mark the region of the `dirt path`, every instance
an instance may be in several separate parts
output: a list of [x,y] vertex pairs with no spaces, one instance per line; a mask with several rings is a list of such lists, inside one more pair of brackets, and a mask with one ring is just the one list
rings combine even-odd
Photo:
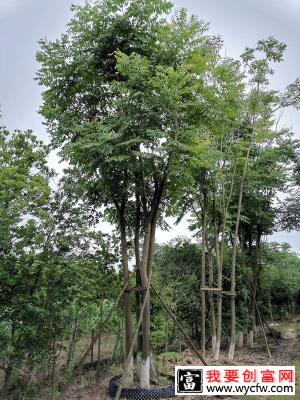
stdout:
[[[245,396],[240,398],[251,400],[285,400],[290,397],[296,400],[300,399],[300,388],[299,384],[300,370],[300,341],[299,334],[296,327],[300,320],[299,316],[289,321],[279,322],[271,324],[276,330],[280,331],[284,338],[280,342],[280,346],[276,346],[272,344],[271,348],[272,358],[273,356],[272,365],[294,365],[296,368],[296,396]],[[268,366],[268,363],[264,364]]]

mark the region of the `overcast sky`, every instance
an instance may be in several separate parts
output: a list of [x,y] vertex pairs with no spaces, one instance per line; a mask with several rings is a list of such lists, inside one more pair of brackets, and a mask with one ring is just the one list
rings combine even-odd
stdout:
[[[35,60],[35,55],[38,49],[38,40],[44,37],[55,40],[60,33],[64,32],[66,24],[71,16],[69,9],[72,3],[79,4],[84,2],[80,0],[0,0],[0,111],[2,116],[1,125],[5,125],[10,129],[33,129],[42,139],[49,141],[42,123],[42,119],[37,112],[41,102],[41,89],[33,82],[38,66]],[[177,0],[173,2],[176,8],[183,7],[196,14],[202,19],[210,23],[212,33],[221,35],[224,41],[224,49],[227,55],[238,56],[243,50],[245,46],[253,46],[257,40],[272,35],[285,42],[288,46],[285,57],[285,62],[276,68],[276,73],[272,80],[272,84],[275,89],[282,89],[300,75],[300,0]],[[300,139],[300,112],[289,110],[285,114],[282,120],[283,124],[294,128],[296,135]],[[300,252],[300,232],[288,233],[278,233],[273,237],[279,241],[288,241],[296,251]],[[158,239],[164,241],[181,234],[187,234],[186,222],[174,228],[168,233],[159,232]],[[61,169],[57,164],[57,158],[52,157],[51,162],[53,167]]]

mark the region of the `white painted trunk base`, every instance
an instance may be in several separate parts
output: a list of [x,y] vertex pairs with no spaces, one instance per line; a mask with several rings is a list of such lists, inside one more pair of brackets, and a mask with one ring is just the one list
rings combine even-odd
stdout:
[[140,371],[141,371],[140,376],[140,387],[143,388],[150,388],[150,355],[147,359],[142,361]]
[[254,345],[253,340],[254,336],[253,334],[253,330],[251,330],[248,332],[247,339],[247,345],[251,348],[253,348]]
[[124,383],[126,385],[131,385],[133,384],[134,368],[133,355],[130,359],[127,371],[127,374],[125,378]]
[[219,359],[220,353],[220,341],[216,340],[215,351],[213,355],[213,359],[216,361],[220,360]]
[[244,336],[243,331],[241,331],[238,333],[237,342],[237,346],[238,348],[242,348],[243,346],[244,340]]
[[235,351],[235,340],[234,342],[230,342],[229,350],[228,355],[228,360],[232,360],[234,359]]
[[136,373],[138,377],[138,378],[140,382],[141,377],[141,373],[142,359],[142,354],[140,353],[138,353],[136,357]]
[[216,349],[216,344],[217,340],[215,335],[213,335],[212,338],[212,353],[214,356]]
[[150,382],[157,384],[159,383],[159,376],[158,371],[155,360],[154,356],[151,353],[150,358]]
[[258,326],[255,325],[253,328],[253,336],[256,337],[257,337],[258,333],[259,333],[259,329]]

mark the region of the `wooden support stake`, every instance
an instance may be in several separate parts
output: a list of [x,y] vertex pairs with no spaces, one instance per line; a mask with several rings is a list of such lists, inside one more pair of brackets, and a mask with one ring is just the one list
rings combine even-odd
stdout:
[[251,290],[252,296],[254,301],[257,312],[259,317],[260,323],[261,326],[263,331],[264,339],[266,346],[268,354],[270,359],[272,358],[268,344],[266,335],[262,321],[259,309],[258,310],[258,306],[252,290],[251,288]]
[[177,325],[181,331],[183,335],[189,344],[195,352],[201,361],[202,361],[203,365],[207,366],[206,360],[203,358],[201,354],[195,346],[191,339],[182,326],[178,321],[173,313],[170,309],[164,302],[159,294],[152,284],[151,287],[154,292],[160,301],[162,305]]
[[201,291],[214,292],[221,292],[223,294],[230,296],[235,296],[236,294],[236,292],[230,291],[225,291],[219,288],[202,287],[200,289]]
[[229,296],[236,296],[236,292],[230,291],[221,291],[222,294]]
[[278,346],[279,344],[280,346],[280,343],[277,338],[274,334],[273,332],[263,317],[262,316],[262,320],[269,331],[270,334],[274,339]]
[[218,292],[222,290],[218,288],[203,287],[201,287],[200,290],[203,291],[213,291]]

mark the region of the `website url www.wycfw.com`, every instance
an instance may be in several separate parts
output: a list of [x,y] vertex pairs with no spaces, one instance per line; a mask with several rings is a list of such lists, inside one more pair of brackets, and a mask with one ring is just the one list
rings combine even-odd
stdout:
[[294,392],[294,388],[292,385],[280,386],[272,385],[274,386],[263,386],[259,384],[254,385],[256,386],[237,386],[231,387],[233,386],[206,386],[206,390],[208,394],[218,394],[222,393],[235,394],[245,395],[250,394],[293,394]]
[[252,365],[246,366],[175,366],[175,395],[206,395],[210,396],[221,395],[241,396],[242,395],[261,395],[269,396],[284,395],[291,396],[295,395],[295,384],[296,380],[295,371],[295,366],[276,366],[272,365],[266,366],[256,366]]

